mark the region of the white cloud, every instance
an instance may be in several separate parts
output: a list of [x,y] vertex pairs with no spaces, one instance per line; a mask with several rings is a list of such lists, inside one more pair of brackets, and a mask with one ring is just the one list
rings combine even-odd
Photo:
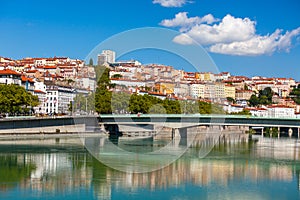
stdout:
[[230,15],[226,15],[219,24],[207,25],[209,24],[202,24],[194,26],[186,33],[189,35],[201,44],[208,44],[221,43],[219,42],[225,43],[229,43],[235,41],[242,41],[252,38],[255,33],[255,23],[248,18],[243,19],[239,18],[235,18]]
[[183,34],[179,35],[175,37],[174,36],[173,42],[181,44],[186,45],[194,44],[195,43],[193,39],[189,36],[186,34]]
[[256,35],[256,36],[246,41],[234,42],[227,44],[221,43],[213,45],[209,48],[210,51],[216,53],[235,55],[254,55],[271,54],[276,51],[278,50],[289,51],[292,45],[292,38],[300,34],[300,27],[290,32],[287,31],[284,35],[283,35],[281,30],[277,29],[273,34],[264,36],[260,36]]
[[197,17],[199,16],[188,18],[186,11],[175,15],[175,19],[169,19],[163,20],[160,24],[167,27],[178,27],[181,33],[172,40],[177,43],[189,45],[193,43],[193,40],[205,46],[210,51],[216,53],[235,55],[254,55],[271,54],[276,51],[289,51],[292,45],[292,39],[300,35],[300,27],[284,34],[282,30],[277,29],[274,33],[265,35],[264,36],[256,34],[256,22],[251,20],[248,18],[237,18],[227,14],[220,22],[210,14],[203,17]]
[[189,2],[186,0],[153,0],[153,4],[159,4],[164,7],[181,7],[185,4]]
[[197,16],[195,17],[188,17],[187,14],[189,13],[185,12],[178,12],[180,13],[176,14],[174,19],[166,19],[161,21],[160,25],[167,27],[180,27],[180,31],[182,32],[198,24],[207,23],[207,24],[211,24],[219,20],[215,18],[210,14],[206,15],[203,17],[202,18]]

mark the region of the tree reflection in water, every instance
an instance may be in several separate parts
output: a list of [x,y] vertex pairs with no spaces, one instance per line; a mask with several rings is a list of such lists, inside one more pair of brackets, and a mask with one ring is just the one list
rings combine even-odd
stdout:
[[247,187],[252,187],[253,190],[257,189],[259,183],[264,181],[272,183],[288,184],[284,187],[290,187],[296,191],[285,195],[298,194],[300,163],[299,157],[300,152],[298,147],[285,150],[287,155],[293,155],[293,157],[287,156],[274,157],[274,153],[278,150],[276,146],[269,146],[267,155],[263,152],[258,144],[249,142],[250,143],[221,143],[217,144],[206,158],[200,159],[198,156],[202,148],[196,145],[190,149],[184,156],[172,164],[160,170],[147,173],[125,173],[110,168],[104,165],[90,155],[83,147],[73,146],[68,146],[65,148],[45,148],[30,146],[27,147],[28,151],[21,150],[14,146],[6,147],[6,151],[0,154],[0,186],[3,192],[17,189],[23,193],[29,191],[39,197],[45,197],[46,194],[51,197],[59,197],[67,195],[81,194],[88,195],[92,198],[109,199],[118,192],[126,191],[130,193],[138,194],[142,191],[146,191],[153,192],[163,190],[167,191],[172,188],[178,188],[190,185],[207,188],[215,187],[230,188],[235,184],[247,182]]

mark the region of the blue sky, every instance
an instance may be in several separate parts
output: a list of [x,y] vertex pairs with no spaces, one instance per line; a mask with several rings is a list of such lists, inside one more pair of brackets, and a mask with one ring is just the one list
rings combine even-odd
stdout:
[[[40,57],[63,56],[84,59],[94,47],[104,40],[121,32],[136,28],[147,27],[164,27],[179,31],[178,37],[172,41],[183,45],[192,45],[181,33],[201,44],[210,54],[220,71],[229,71],[233,74],[250,76],[261,75],[272,77],[292,77],[300,81],[300,0],[294,0],[261,1],[255,0],[165,0],[89,0],[81,1],[77,0],[71,1],[32,1],[2,0],[0,16],[0,56],[9,57],[15,59],[26,57]],[[126,59],[135,56],[144,63],[156,63],[169,64],[179,68],[185,68],[184,62],[175,61],[166,55],[164,60],[156,55],[151,56],[142,54],[130,54],[121,58]],[[185,70],[192,70],[187,66]]]

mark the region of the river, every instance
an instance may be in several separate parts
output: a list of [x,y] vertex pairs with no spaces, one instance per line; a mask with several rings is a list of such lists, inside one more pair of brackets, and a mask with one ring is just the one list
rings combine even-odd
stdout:
[[[67,139],[60,141],[56,139],[51,142],[46,142],[51,139],[39,140],[35,142],[23,140],[19,143],[14,141],[10,142],[7,141],[0,143],[0,199],[113,199],[231,199],[257,199],[281,199],[300,199],[300,185],[299,181],[300,169],[300,142],[295,139],[261,139],[257,142],[236,142],[232,143],[224,142],[217,143],[205,157],[198,157],[202,147],[195,145],[187,150],[179,159],[163,168],[149,172],[140,173],[122,172],[106,166],[93,157],[85,147]],[[154,141],[154,144],[162,144],[162,141]]]

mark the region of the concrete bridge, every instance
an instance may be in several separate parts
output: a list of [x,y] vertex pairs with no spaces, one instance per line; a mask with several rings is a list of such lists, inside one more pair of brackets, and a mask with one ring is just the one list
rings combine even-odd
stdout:
[[154,114],[150,115],[143,114],[139,115],[111,115],[89,116],[48,117],[46,118],[29,117],[13,118],[0,119],[0,133],[47,132],[71,132],[94,131],[96,127],[99,127],[99,123],[105,126],[105,128],[111,132],[118,132],[118,127],[123,125],[141,127],[146,129],[153,130],[158,126],[162,126],[180,130],[186,132],[184,129],[191,127],[201,126],[212,127],[217,127],[221,130],[225,130],[231,127],[246,127],[256,129],[260,129],[263,135],[264,128],[269,127],[281,129],[287,129],[291,130],[299,136],[300,126],[300,119],[296,118],[269,118],[245,116],[225,115],[192,115],[178,114],[164,115]]
[[255,117],[250,116],[228,115],[205,115],[197,114],[193,115],[177,114],[165,114],[167,115],[153,114],[150,115],[146,114],[140,115],[101,115],[98,117],[99,121],[105,124],[152,124],[163,123],[172,127],[182,128],[190,125],[194,126],[195,124],[202,125],[217,125],[240,126],[240,125],[247,126],[254,126],[275,127],[280,126],[278,127],[300,128],[300,118],[277,118]]
[[78,132],[93,131],[91,128],[99,127],[97,117],[93,116],[63,117],[26,117],[21,117],[15,117],[0,119],[0,134],[28,133],[69,133]]
[[143,115],[100,115],[99,122],[104,124],[110,131],[117,131],[118,127],[123,125],[132,126],[139,126],[151,129],[154,129],[158,125],[171,128],[173,132],[179,131],[186,135],[186,128],[201,126],[205,126],[209,128],[217,128],[221,131],[226,130],[230,130],[230,127],[238,127],[243,129],[241,130],[249,130],[249,128],[255,129],[259,129],[264,136],[264,130],[266,127],[278,129],[278,137],[280,137],[280,130],[288,130],[290,137],[294,133],[296,133],[299,139],[300,133],[300,118],[276,118],[256,117],[250,116],[228,115],[203,115],[199,114],[191,115],[179,114],[161,115],[157,114],[147,115],[141,114]]

